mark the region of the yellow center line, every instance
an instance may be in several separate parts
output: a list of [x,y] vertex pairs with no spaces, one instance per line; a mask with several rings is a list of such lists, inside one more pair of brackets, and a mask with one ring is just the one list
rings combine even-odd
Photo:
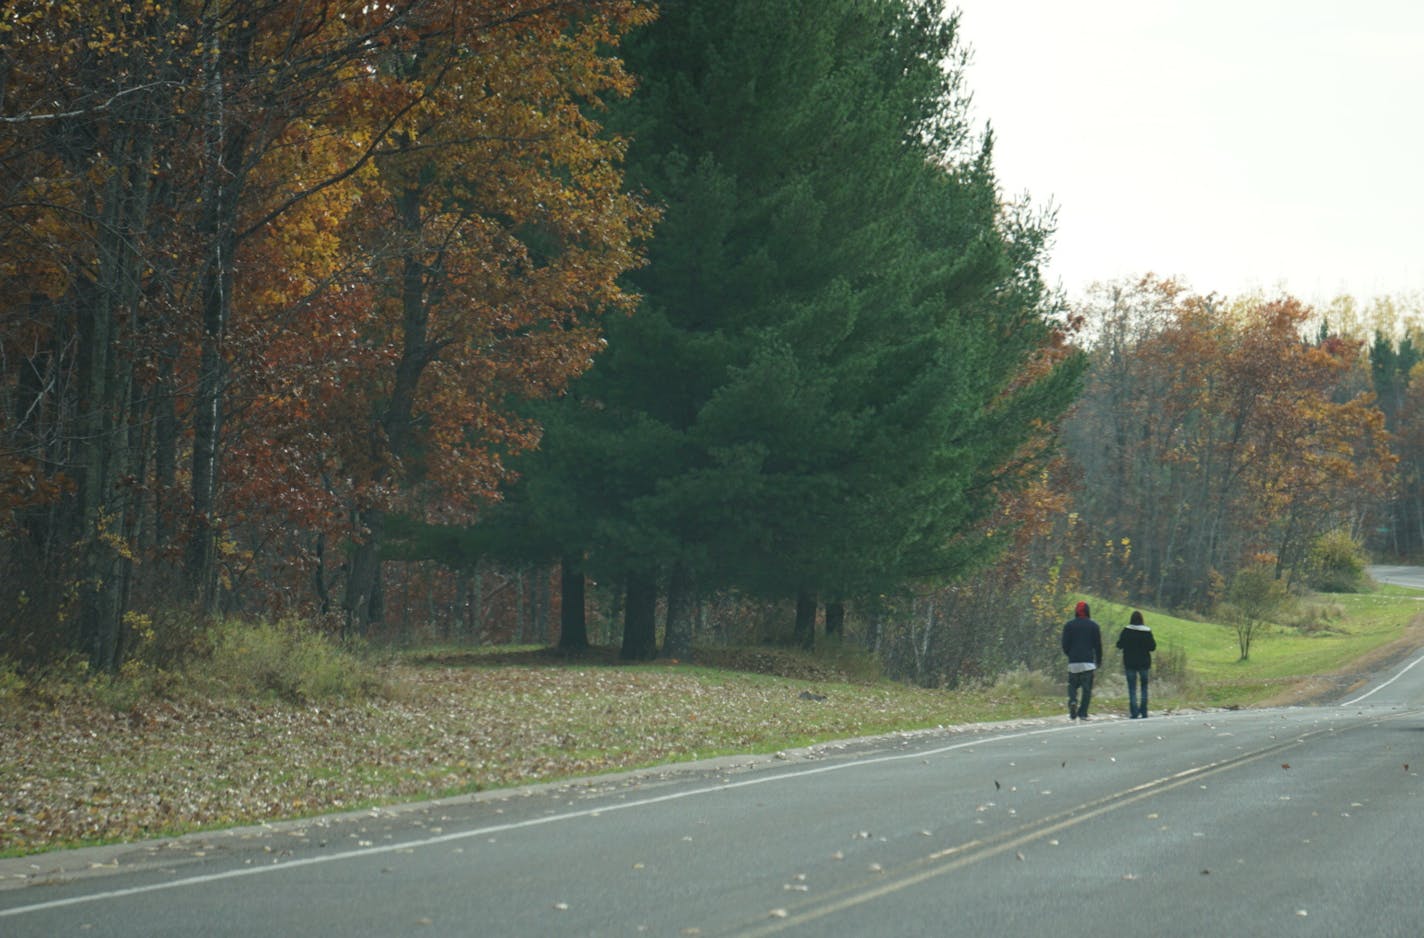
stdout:
[[896,872],[882,875],[879,881],[870,885],[844,887],[824,897],[806,900],[806,908],[749,928],[739,927],[735,934],[749,937],[772,935],[875,900],[1036,841],[1113,811],[1124,808],[1206,777],[1231,770],[1298,746],[1313,736],[1337,732],[1333,727],[1304,733],[1289,740],[1249,753],[1185,770],[1124,789],[1010,830],[988,840],[974,839],[906,863]]

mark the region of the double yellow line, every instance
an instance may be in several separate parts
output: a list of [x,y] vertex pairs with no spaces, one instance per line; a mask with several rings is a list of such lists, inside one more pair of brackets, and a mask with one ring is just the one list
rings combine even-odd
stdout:
[[906,863],[894,870],[876,874],[875,882],[842,887],[823,896],[805,899],[800,908],[788,908],[786,916],[737,928],[733,934],[752,938],[780,933],[875,900],[1037,841],[1101,816],[1186,785],[1295,748],[1313,736],[1338,730],[1321,729],[1245,754],[1195,767],[1137,785],[1056,813],[985,839],[973,839]]

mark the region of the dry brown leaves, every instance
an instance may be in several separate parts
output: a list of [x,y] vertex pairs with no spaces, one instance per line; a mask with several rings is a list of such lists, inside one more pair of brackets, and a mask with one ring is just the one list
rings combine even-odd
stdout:
[[[535,667],[399,668],[391,674],[400,699],[300,707],[274,702],[148,701],[123,714],[67,700],[60,708],[21,704],[0,713],[0,851],[26,853],[64,845],[128,840],[555,779],[730,752],[770,751],[819,739],[951,722],[960,707],[943,693],[842,684],[831,686],[789,679],[676,669]],[[822,691],[825,702],[798,697],[807,688]]]

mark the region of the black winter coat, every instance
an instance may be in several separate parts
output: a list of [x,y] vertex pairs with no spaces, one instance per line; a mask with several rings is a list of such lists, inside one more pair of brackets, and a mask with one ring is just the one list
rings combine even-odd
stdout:
[[1151,654],[1156,648],[1155,639],[1149,627],[1144,625],[1129,625],[1123,629],[1116,643],[1116,647],[1122,650],[1124,668],[1135,670],[1151,668]]
[[1078,617],[1066,622],[1062,633],[1061,644],[1070,664],[1091,662],[1096,666],[1101,666],[1103,654],[1100,628],[1098,623],[1090,618]]

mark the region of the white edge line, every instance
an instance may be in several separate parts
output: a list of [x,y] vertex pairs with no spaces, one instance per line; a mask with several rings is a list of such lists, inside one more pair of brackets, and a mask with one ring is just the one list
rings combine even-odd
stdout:
[[1414,667],[1424,660],[1424,655],[1421,655],[1403,668],[1395,675],[1388,680],[1378,685],[1367,692],[1353,699],[1344,702],[1339,706],[1349,706],[1362,701],[1393,683]]

